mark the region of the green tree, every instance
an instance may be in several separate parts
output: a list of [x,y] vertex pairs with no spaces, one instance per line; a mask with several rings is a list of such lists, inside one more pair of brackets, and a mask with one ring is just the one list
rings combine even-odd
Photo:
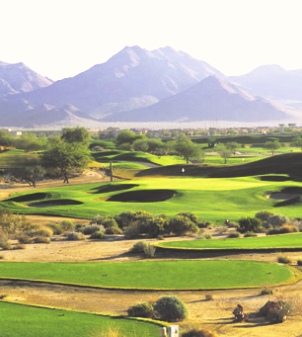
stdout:
[[149,145],[147,139],[138,139],[133,142],[133,149],[136,151],[148,152],[149,149]]
[[20,156],[15,158],[15,162],[16,166],[20,168],[20,167],[23,169],[17,169],[12,171],[14,175],[15,176],[24,180],[29,183],[30,186],[36,187],[36,184],[39,179],[43,178],[46,173],[46,171],[42,164],[40,157],[36,156],[31,156],[27,155],[29,156]]
[[280,142],[277,140],[273,140],[275,141],[269,141],[265,142],[265,147],[271,151],[273,156],[275,154],[276,150],[278,150],[281,146]]
[[136,134],[136,133],[130,130],[122,130],[118,135],[116,139],[116,143],[117,147],[119,147],[124,144],[129,144],[131,145],[135,142],[134,141],[141,138],[141,136]]
[[83,144],[88,145],[90,140],[90,135],[88,131],[83,127],[75,127],[73,128],[63,128],[61,136],[61,139],[66,142],[78,143],[82,143]]
[[294,147],[298,147],[301,148],[302,151],[302,138],[300,135],[299,137],[295,137],[293,140],[291,145]]
[[192,142],[192,140],[184,135],[183,135],[179,138],[178,138],[175,144],[175,150],[185,159],[187,164],[190,162],[188,161],[194,159],[201,160],[202,157],[203,159],[203,154],[201,148],[196,144]]
[[48,170],[52,170],[52,172],[60,175],[64,177],[63,183],[69,183],[69,178],[71,174],[80,173],[86,168],[91,159],[89,150],[88,150],[87,146],[79,142],[75,142],[69,143],[64,141],[60,141],[55,144],[48,150],[43,153],[42,160],[43,166]]
[[219,144],[218,146],[217,144],[216,150],[219,155],[223,158],[224,162],[224,164],[226,164],[228,160],[232,155],[233,152],[223,144]]
[[234,155],[236,154],[236,150],[240,147],[240,144],[236,142],[232,141],[233,142],[227,142],[225,145],[226,148],[230,150],[231,150]]

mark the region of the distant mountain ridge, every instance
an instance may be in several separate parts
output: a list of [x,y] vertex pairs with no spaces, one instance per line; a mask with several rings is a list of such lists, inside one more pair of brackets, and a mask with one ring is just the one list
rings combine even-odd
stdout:
[[[256,91],[271,93],[275,84],[269,79],[279,77],[294,78],[297,84],[300,77],[302,84],[302,72],[289,73],[278,66],[265,66],[241,77],[227,77],[208,63],[195,59],[181,51],[176,51],[170,47],[149,51],[136,46],[124,48],[104,63],[95,65],[89,69],[73,77],[54,82],[37,74],[21,63],[11,65],[0,61],[0,125],[10,127],[24,127],[28,128],[73,126],[79,125],[99,128],[102,122],[115,122],[128,121],[132,122],[167,121],[183,122],[188,121],[221,120],[239,122],[258,122],[265,121],[278,122],[300,118],[301,113],[299,109],[289,108],[279,103],[272,102],[271,98],[278,95],[268,95],[270,99],[259,97]],[[299,89],[295,97],[299,98]]]
[[0,97],[11,94],[15,94],[23,92],[28,92],[51,85],[53,81],[36,73],[22,63],[13,64],[9,64],[4,62],[0,62]]

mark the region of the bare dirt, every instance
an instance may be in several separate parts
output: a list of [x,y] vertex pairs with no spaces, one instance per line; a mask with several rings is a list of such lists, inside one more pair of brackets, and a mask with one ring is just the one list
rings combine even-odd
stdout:
[[[24,303],[61,308],[118,315],[127,315],[127,310],[130,306],[143,301],[154,301],[163,295],[173,295],[179,297],[187,306],[189,313],[189,318],[179,324],[182,330],[199,327],[215,331],[217,336],[238,337],[302,337],[302,281],[291,285],[276,287],[270,295],[260,295],[261,289],[249,289],[209,291],[175,291],[171,292],[139,291],[129,291],[94,289],[78,287],[2,280],[0,284],[0,294],[6,295],[5,300]],[[0,252],[3,261],[20,261],[63,262],[88,261],[98,263],[105,261],[129,261],[142,258],[129,253],[129,250],[137,240],[124,240],[122,237],[103,241],[67,241],[55,236],[51,244],[29,244],[22,250],[8,250]],[[268,300],[282,300],[291,303],[291,310],[285,322],[275,325],[262,320],[252,319],[246,322],[234,323],[232,312],[239,302],[247,313],[257,312]],[[220,256],[224,259],[249,259],[276,262],[280,253],[270,253],[268,254],[248,254]],[[70,181],[70,184],[109,180],[100,173],[92,171],[83,176]],[[30,222],[43,225],[62,221],[64,218],[54,217],[26,216]],[[15,185],[0,189],[0,198],[4,199],[14,192],[22,190],[30,190],[34,188],[24,185]],[[296,264],[297,260],[302,258],[302,252],[285,253]],[[38,184],[38,188],[58,185],[63,183],[59,181],[49,181]],[[88,223],[88,220],[72,219],[76,222]],[[149,277],[159,277],[150,271]],[[155,259],[164,257],[155,254]],[[179,240],[179,238],[169,238],[169,240]]]

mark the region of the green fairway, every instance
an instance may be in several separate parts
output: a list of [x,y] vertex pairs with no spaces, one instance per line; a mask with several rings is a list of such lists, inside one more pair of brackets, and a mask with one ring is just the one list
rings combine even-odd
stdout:
[[[180,212],[191,212],[197,215],[202,221],[209,221],[215,224],[222,224],[226,218],[237,222],[241,217],[253,216],[261,210],[266,210],[276,214],[281,214],[291,217],[300,217],[301,201],[277,207],[279,200],[268,198],[269,193],[279,191],[286,187],[302,187],[302,182],[261,180],[257,177],[225,178],[202,178],[176,177],[174,178],[140,178],[126,181],[109,183],[100,183],[64,186],[42,190],[36,189],[29,192],[12,194],[10,199],[0,202],[1,206],[10,209],[13,213],[24,214],[39,214],[64,216],[91,219],[97,215],[113,216],[126,211],[136,211],[143,210],[155,214],[165,214],[171,217]],[[163,189],[168,197],[163,198],[162,193]],[[152,198],[147,198],[152,191]],[[107,201],[114,196],[114,201]]]
[[164,247],[187,249],[251,249],[284,248],[302,248],[302,233],[294,233],[292,234],[272,235],[261,237],[252,237],[236,239],[232,239],[228,238],[224,239],[206,240],[175,241],[171,242],[163,242],[158,245]]
[[251,261],[229,260],[224,260],[202,261],[156,261],[112,263],[44,263],[0,262],[0,277],[33,280],[48,281],[58,283],[72,284],[110,288],[133,289],[150,289],[165,290],[180,289],[187,290],[232,288],[251,287],[260,287],[268,285],[275,285],[280,283],[289,281],[294,275],[293,271],[287,267],[275,264]]
[[[4,337],[55,337],[82,337],[99,336],[109,330],[118,331],[124,336],[130,337],[151,336],[157,336],[159,333],[160,326],[156,324],[137,320],[132,320],[124,318],[107,316],[64,310],[43,308],[25,305],[2,302],[0,302],[0,314],[1,336]],[[100,304],[100,311],[104,310],[104,305]]]

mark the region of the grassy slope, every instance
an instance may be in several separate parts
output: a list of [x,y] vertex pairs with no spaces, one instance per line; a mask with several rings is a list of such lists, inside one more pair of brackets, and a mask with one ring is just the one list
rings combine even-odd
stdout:
[[[124,336],[132,337],[147,336],[157,336],[160,327],[156,324],[122,318],[114,318],[114,317],[64,310],[44,308],[10,303],[0,302],[0,312],[1,336],[10,337],[31,337],[35,336],[46,337],[80,337],[101,336],[101,334],[112,329],[119,332]],[[100,302],[100,307],[103,305]]]
[[[14,278],[32,280],[40,280],[56,282],[114,288],[137,289],[213,289],[251,287],[259,287],[271,284],[277,284],[281,282],[285,282],[294,277],[294,272],[290,269],[280,265],[253,261],[225,260],[215,260],[211,261],[200,260],[196,261],[155,261],[110,263],[40,263],[4,262],[0,264],[0,278]],[[156,274],[156,278],[151,276]]]

